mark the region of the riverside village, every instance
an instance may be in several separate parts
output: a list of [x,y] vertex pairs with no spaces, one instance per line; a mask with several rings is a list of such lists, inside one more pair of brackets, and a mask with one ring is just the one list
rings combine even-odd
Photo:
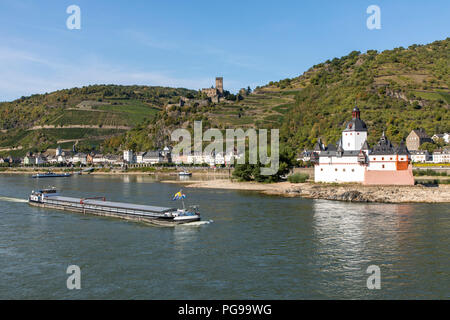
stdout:
[[[368,128],[361,116],[364,110],[355,105],[348,118],[349,119],[337,142],[325,145],[319,136],[314,149],[301,151],[296,155],[297,167],[304,167],[312,169],[309,181],[324,183],[356,183],[364,185],[414,185],[413,166],[417,165],[440,166],[450,163],[450,133],[437,133],[430,137],[422,128],[412,130],[403,142],[395,146],[383,132],[377,143],[371,147],[368,142]],[[192,152],[180,154],[174,154],[170,145],[164,146],[160,149],[141,151],[126,149],[119,154],[105,154],[93,151],[88,153],[77,151],[77,140],[70,149],[62,149],[60,145],[55,149],[48,149],[44,152],[35,154],[28,152],[24,157],[18,158],[12,156],[0,157],[0,166],[5,169],[64,170],[82,170],[92,172],[96,170],[110,170],[114,172],[152,168],[171,167],[183,171],[187,166],[192,170],[209,168],[219,172],[224,168],[229,173],[235,166],[236,161],[244,157],[244,153],[234,148],[225,152]],[[190,105],[203,105],[224,101],[223,77],[216,77],[215,87],[207,88],[200,90],[203,99],[180,98],[179,106]],[[441,147],[430,152],[421,147],[426,143],[431,144],[440,142]]]
[[[314,150],[305,150],[297,155],[297,162],[314,167],[314,182],[354,182],[369,185],[410,185],[414,184],[412,169],[414,163],[431,164],[440,165],[450,163],[450,146],[437,149],[433,153],[418,148],[424,143],[432,143],[440,139],[448,145],[450,137],[448,133],[434,135],[430,138],[423,129],[412,130],[404,142],[394,146],[384,132],[376,145],[370,147],[367,141],[367,126],[361,118],[361,112],[358,107],[354,107],[351,117],[337,143],[325,145],[319,138]],[[244,155],[237,153],[236,149],[225,152],[212,152],[208,154],[194,152],[187,155],[172,155],[172,146],[166,146],[161,149],[138,152],[131,150],[123,150],[122,154],[83,153],[76,150],[76,143],[71,150],[64,150],[59,146],[55,149],[49,149],[45,152],[36,154],[28,153],[23,158],[17,158],[10,156],[0,158],[0,166],[7,167],[42,168],[55,167],[62,167],[123,168],[130,168],[172,166],[208,167],[216,169],[233,167],[235,160],[240,159]],[[219,98],[220,90],[214,89],[215,97]],[[203,89],[212,95],[212,89]]]

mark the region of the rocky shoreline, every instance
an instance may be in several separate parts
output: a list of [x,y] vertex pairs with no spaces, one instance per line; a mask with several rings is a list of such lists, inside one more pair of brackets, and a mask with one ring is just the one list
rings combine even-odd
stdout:
[[443,185],[427,187],[421,185],[409,186],[365,186],[357,184],[328,184],[300,183],[296,184],[287,182],[268,184],[249,182],[233,182],[229,180],[220,179],[222,180],[198,181],[181,182],[179,181],[162,181],[169,183],[182,183],[188,188],[210,188],[240,190],[258,191],[264,194],[288,197],[302,197],[306,198],[356,202],[402,203],[450,203],[450,185]]

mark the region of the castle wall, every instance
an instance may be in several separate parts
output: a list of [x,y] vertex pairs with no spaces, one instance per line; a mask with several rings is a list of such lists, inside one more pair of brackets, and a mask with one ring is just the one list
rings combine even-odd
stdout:
[[[390,157],[394,159],[393,160],[377,161],[370,160],[369,163],[368,168],[366,169],[375,171],[380,170],[387,170],[389,171],[396,170],[396,164],[395,157],[393,156]],[[388,158],[384,157],[386,158],[384,159],[390,159]],[[382,158],[380,157],[379,157],[380,159]]]
[[315,182],[363,182],[364,180],[365,166],[357,164],[352,164],[339,163],[335,164],[321,164],[315,166],[314,174]]
[[400,170],[396,171],[386,170],[366,170],[364,176],[364,180],[363,184],[366,185],[414,185],[414,177],[412,171],[412,165],[409,165],[407,170]]
[[[369,161],[368,170],[406,170],[408,165],[408,155],[369,155]],[[405,166],[406,163],[406,168]]]
[[353,131],[354,132],[344,131],[342,134],[342,146],[344,150],[360,150],[362,147],[364,143],[367,138],[367,132],[361,131],[357,132]]

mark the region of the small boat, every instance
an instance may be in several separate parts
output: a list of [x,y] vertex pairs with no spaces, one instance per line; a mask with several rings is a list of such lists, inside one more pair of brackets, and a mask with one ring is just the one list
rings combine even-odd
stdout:
[[113,217],[165,226],[170,226],[201,220],[198,206],[191,206],[186,209],[183,202],[183,209],[136,204],[108,201],[103,197],[93,197],[81,198],[61,196],[55,188],[47,188],[36,191],[33,190],[28,199],[29,205],[47,208],[71,211],[86,214],[92,214],[102,216]]
[[32,178],[44,178],[61,177],[69,177],[72,175],[69,173],[63,173],[59,174],[55,173],[48,171],[50,172],[44,173],[40,173],[33,175],[32,174]]
[[192,173],[188,171],[182,171],[177,174],[180,176],[192,176]]

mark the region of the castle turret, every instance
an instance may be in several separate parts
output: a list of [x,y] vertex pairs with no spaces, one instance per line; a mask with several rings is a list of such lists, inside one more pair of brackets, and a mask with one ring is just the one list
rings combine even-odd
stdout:
[[223,89],[223,77],[216,77],[216,89],[221,93],[219,94],[223,94],[224,90]]
[[360,111],[358,107],[356,106],[355,106],[352,112],[352,118],[355,119],[355,118],[360,119]]
[[342,146],[344,150],[361,150],[364,143],[367,138],[367,127],[365,123],[360,118],[360,110],[356,105],[352,111],[352,119],[347,124],[345,129],[342,134]]

